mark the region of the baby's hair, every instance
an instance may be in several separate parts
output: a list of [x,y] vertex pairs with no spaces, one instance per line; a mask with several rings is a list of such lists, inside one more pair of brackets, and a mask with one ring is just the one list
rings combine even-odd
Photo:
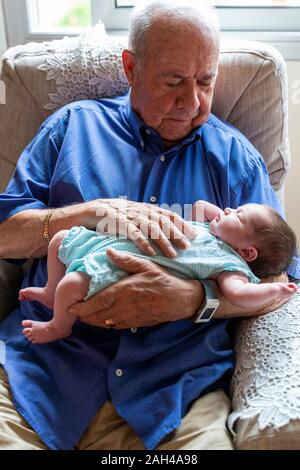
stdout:
[[261,278],[278,275],[286,271],[293,258],[297,243],[296,235],[283,218],[272,208],[268,206],[264,206],[271,216],[272,220],[272,226],[260,225],[254,223],[254,227],[256,242],[257,243],[258,257],[253,261],[248,263],[255,275]]

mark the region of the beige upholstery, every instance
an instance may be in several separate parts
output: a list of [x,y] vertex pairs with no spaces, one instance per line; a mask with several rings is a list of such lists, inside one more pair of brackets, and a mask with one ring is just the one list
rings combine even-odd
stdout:
[[239,129],[250,140],[263,156],[269,172],[272,185],[275,190],[280,190],[290,162],[287,123],[287,80],[285,64],[280,54],[273,48],[265,44],[245,41],[225,41],[222,45],[221,65],[215,92],[212,111],[218,116],[229,122]]
[[[21,151],[34,135],[39,125],[54,109],[71,100],[112,95],[126,90],[126,84],[122,75],[120,53],[123,46],[106,44],[102,51],[100,41],[93,43],[77,39],[64,42],[59,41],[47,44],[31,44],[14,48],[8,51],[3,58],[3,68],[1,78],[6,84],[6,105],[0,105],[0,190],[4,189],[13,171]],[[279,53],[269,46],[263,44],[243,41],[238,42],[224,41],[222,45],[221,61],[213,105],[213,112],[218,116],[227,120],[241,130],[261,152],[268,168],[272,185],[277,190],[281,190],[289,163],[289,152],[287,132],[287,82],[284,62]],[[272,425],[260,426],[254,408],[247,409],[249,418],[239,415],[242,405],[235,405],[231,420],[232,429],[237,433],[235,441],[238,448],[274,448],[274,432],[277,436]],[[10,268],[2,261],[2,274],[0,278],[1,313],[8,312],[20,278],[19,268]],[[300,420],[294,420],[292,429],[285,423],[281,439],[276,439],[277,448],[285,448],[289,439],[289,432],[300,432]],[[251,364],[251,354],[247,356],[250,381],[245,378],[244,389],[251,387],[254,382],[255,364]],[[241,357],[241,352],[238,351],[236,377],[244,371]],[[249,352],[256,347],[254,339],[249,346]],[[16,270],[14,282],[8,277]],[[233,390],[234,404],[238,403]],[[255,322],[260,320],[251,320],[255,330]],[[8,284],[12,285],[9,295]],[[237,344],[241,340],[238,335]]]

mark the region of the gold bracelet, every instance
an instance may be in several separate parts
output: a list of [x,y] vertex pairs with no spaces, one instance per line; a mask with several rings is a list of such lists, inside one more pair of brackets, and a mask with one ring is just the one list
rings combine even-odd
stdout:
[[44,226],[44,230],[43,235],[45,240],[47,240],[48,244],[49,244],[51,240],[49,232],[49,223],[50,219],[55,211],[56,210],[52,209],[48,211],[45,217],[43,222]]

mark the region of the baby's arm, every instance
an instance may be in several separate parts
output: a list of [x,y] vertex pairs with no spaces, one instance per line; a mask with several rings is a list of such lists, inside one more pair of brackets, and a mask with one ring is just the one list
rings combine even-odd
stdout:
[[215,217],[221,213],[222,214],[223,214],[223,210],[216,206],[208,202],[203,200],[199,200],[193,205],[192,218],[194,221],[201,222],[208,222],[212,221]]
[[297,290],[296,284],[292,283],[286,283],[278,282],[254,284],[249,282],[248,278],[244,274],[237,272],[224,272],[218,275],[217,280],[222,291],[226,298],[232,303],[238,306],[244,307],[257,308],[263,307],[267,303],[275,300],[276,298],[288,300]]

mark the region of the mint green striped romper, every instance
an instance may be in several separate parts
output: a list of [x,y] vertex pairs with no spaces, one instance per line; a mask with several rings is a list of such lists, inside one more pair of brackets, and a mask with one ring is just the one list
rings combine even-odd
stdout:
[[67,272],[80,271],[90,275],[90,284],[86,299],[115,282],[129,275],[115,266],[106,256],[106,251],[110,246],[116,250],[128,253],[144,259],[148,259],[164,267],[173,275],[185,279],[199,280],[209,278],[214,274],[226,271],[240,272],[246,275],[250,282],[257,283],[261,281],[253,274],[245,261],[227,244],[210,233],[209,228],[209,223],[190,222],[198,233],[195,239],[191,241],[191,248],[184,250],[175,248],[177,252],[177,258],[168,258],[162,255],[161,251],[156,247],[157,255],[150,257],[142,253],[140,249],[127,239],[99,234],[84,227],[72,227],[64,238],[59,251],[59,258],[67,267]]

